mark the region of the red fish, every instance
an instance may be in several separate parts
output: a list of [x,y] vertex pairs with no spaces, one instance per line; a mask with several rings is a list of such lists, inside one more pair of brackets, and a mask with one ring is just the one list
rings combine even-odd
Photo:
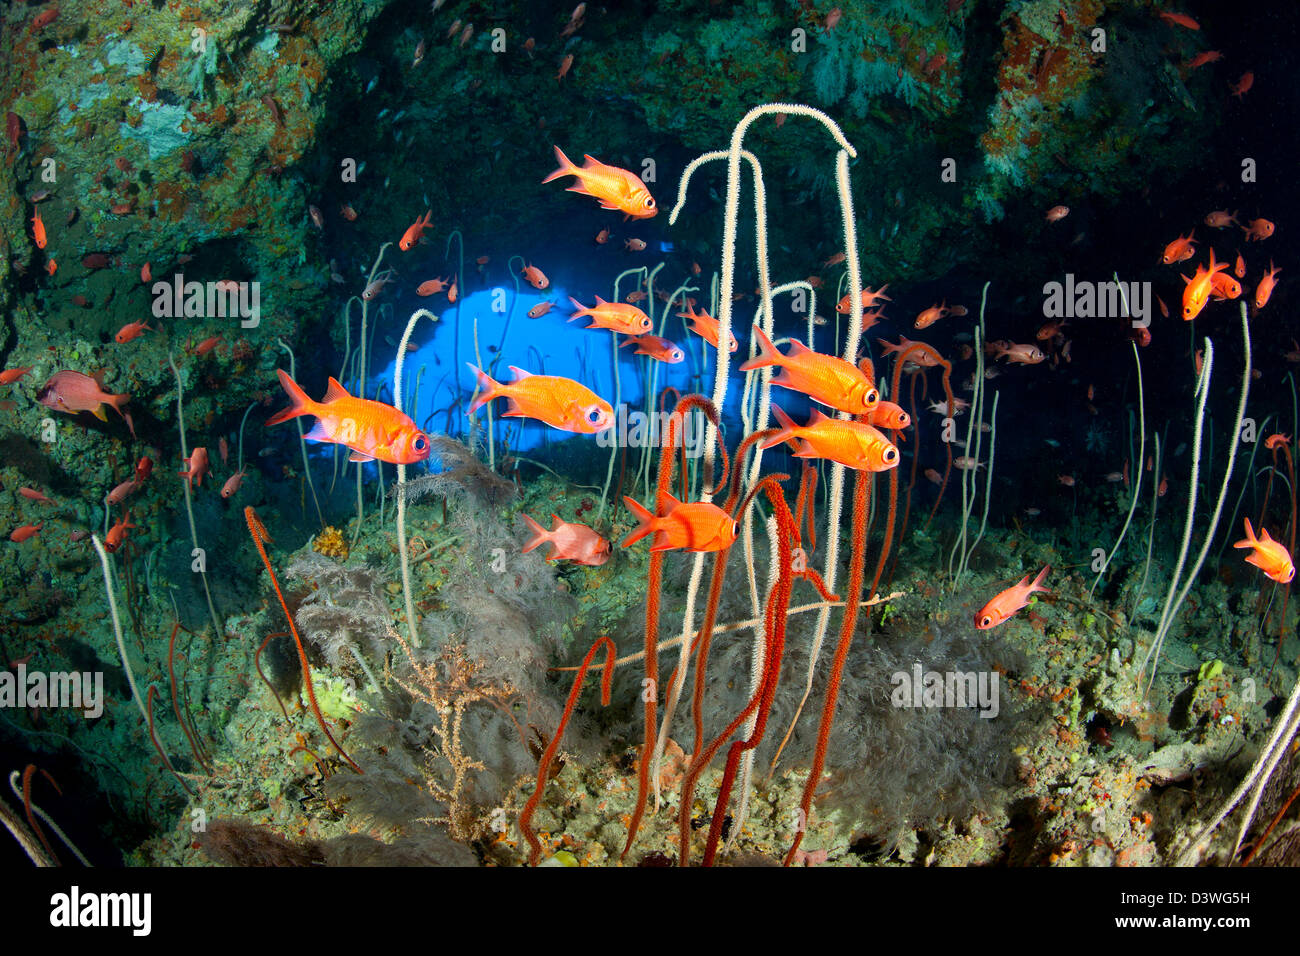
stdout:
[[1246,71],[1238,80],[1235,84],[1229,84],[1230,90],[1230,95],[1236,96],[1240,100],[1244,100],[1244,94],[1252,88],[1254,80],[1254,74],[1250,71]]
[[1158,14],[1160,18],[1171,24],[1178,25],[1190,30],[1197,31],[1201,29],[1199,23],[1188,15],[1176,12],[1163,11]]
[[999,593],[974,615],[975,628],[983,630],[990,629],[1002,623],[1028,604],[1031,595],[1037,592],[1050,593],[1049,589],[1042,587],[1042,583],[1050,569],[1050,564],[1042,569],[1031,584],[1028,574],[1021,581]]
[[309,440],[341,444],[353,450],[349,461],[363,462],[377,460],[398,464],[413,464],[428,458],[431,448],[428,438],[409,417],[390,405],[349,395],[342,385],[330,376],[326,393],[321,403],[310,399],[300,386],[283,370],[277,369],[279,380],[290,400],[290,406],[268,419],[265,425],[270,426],[304,415],[314,416],[319,420],[304,437]]
[[106,551],[113,553],[123,544],[128,536],[128,529],[133,529],[139,527],[129,521],[129,511],[121,518],[111,526],[105,537],[104,546]]
[[1044,217],[1047,222],[1057,222],[1067,217],[1070,211],[1069,207],[1062,205],[1057,205],[1048,210]]
[[52,505],[56,503],[54,502],[38,490],[27,487],[20,487],[17,492],[23,497],[41,504]]
[[553,148],[560,166],[542,181],[547,183],[564,176],[573,175],[578,183],[567,190],[598,199],[602,208],[620,211],[625,214],[625,219],[654,217],[658,211],[654,198],[640,178],[628,170],[604,164],[589,155],[584,155],[584,166],[579,168],[568,159],[558,146]]
[[35,208],[32,220],[34,242],[38,249],[42,249],[46,248],[47,242],[47,237],[45,227],[38,208]]
[[22,543],[37,534],[43,528],[43,522],[33,525],[24,525],[13,530],[9,536],[10,540],[16,543]]
[[625,241],[625,250],[634,252],[646,250],[646,245],[645,241],[638,238],[630,238]]
[[634,354],[648,356],[655,360],[669,364],[679,364],[685,360],[685,354],[683,350],[677,347],[670,341],[661,337],[648,335],[632,336],[622,343],[620,347],[637,346]]
[[1213,228],[1220,229],[1234,224],[1239,225],[1235,218],[1236,212],[1230,214],[1225,210],[1218,210],[1207,214],[1204,220],[1205,224]]
[[[702,336],[716,348],[718,348],[719,321],[706,312],[695,313],[693,301],[687,304],[687,311],[677,313],[678,316],[690,320],[689,330]],[[729,352],[735,352],[738,348],[738,341],[732,333],[729,337]]]
[[405,232],[399,241],[399,248],[404,251],[408,251],[415,246],[423,234],[423,230],[431,228],[431,210],[427,210],[422,220],[419,216]]
[[122,416],[122,408],[130,399],[129,394],[114,394],[105,392],[99,382],[90,376],[74,371],[65,370],[54,373],[37,394],[37,401],[47,407],[69,414],[74,414],[80,411],[90,411],[99,419],[106,420],[105,405],[110,405]]
[[201,446],[193,449],[189,458],[184,459],[187,468],[182,470],[178,473],[185,477],[192,488],[196,484],[201,485],[204,475],[210,474],[210,464],[207,449]]
[[449,280],[443,280],[439,278],[427,280],[419,285],[416,291],[417,295],[424,297],[430,296],[444,290],[447,286]]
[[[873,309],[879,300],[892,301],[884,292],[888,287],[888,282],[877,291],[867,288],[861,290],[860,296],[863,309]],[[851,299],[850,295],[846,295],[837,304],[836,311],[841,314],[848,314],[851,306]]]
[[1246,241],[1259,241],[1269,237],[1273,234],[1275,227],[1273,222],[1263,218],[1258,218],[1251,221],[1248,226],[1241,227],[1246,234]]
[[1017,364],[1038,364],[1046,360],[1046,355],[1035,346],[1028,344],[1012,344],[1007,347],[998,349],[995,356],[995,360],[1006,357],[1009,362]]
[[156,331],[148,326],[145,321],[136,321],[125,325],[115,334],[115,341],[119,344],[125,344],[130,342],[142,335],[144,331]]
[[1222,52],[1215,50],[1200,52],[1188,62],[1188,69],[1196,69],[1209,63],[1215,62],[1222,59]]
[[549,531],[527,515],[521,515],[534,535],[523,547],[522,553],[529,553],[543,544],[551,544],[551,553],[545,557],[547,561],[567,560],[583,566],[599,566],[605,564],[611,556],[611,543],[588,526],[563,521],[553,513],[553,526]]
[[1213,249],[1211,249],[1208,268],[1199,265],[1193,277],[1182,276],[1185,283],[1182,314],[1185,321],[1190,321],[1196,318],[1203,309],[1213,289],[1213,278],[1215,274],[1228,268],[1228,263],[1216,263]]
[[56,6],[51,6],[42,11],[35,16],[31,22],[31,31],[36,32],[47,26],[58,18],[60,9]]
[[238,492],[243,478],[245,475],[245,470],[241,469],[226,480],[220,493],[223,499],[228,499]]
[[946,299],[941,305],[935,305],[919,313],[914,324],[914,328],[918,330],[924,329],[932,325],[947,315]]
[[480,393],[468,410],[472,412],[496,398],[506,398],[510,404],[503,417],[532,417],[559,429],[585,434],[595,434],[614,425],[613,409],[608,403],[574,380],[555,376],[535,375],[514,366],[510,367],[517,378],[510,384],[500,384],[471,364],[470,369],[475,373]]
[[737,535],[738,525],[728,513],[715,504],[701,502],[683,503],[668,493],[664,516],[657,516],[630,497],[624,496],[625,505],[641,523],[621,544],[624,548],[653,533],[652,551],[680,549],[696,552],[716,552],[730,547]]
[[135,479],[130,479],[114,487],[107,496],[107,501],[109,505],[115,505],[119,504],[138,489],[139,484]]
[[552,301],[545,301],[538,304],[529,310],[527,314],[528,318],[538,318],[550,312],[554,305]]
[[902,407],[892,402],[882,399],[874,409],[868,413],[868,424],[880,428],[899,430],[908,428],[911,424],[911,417]]
[[1183,261],[1190,258],[1195,254],[1194,243],[1194,230],[1185,237],[1181,236],[1177,239],[1172,241],[1166,246],[1162,258],[1163,264],[1171,264]]
[[547,276],[539,269],[529,264],[523,271],[522,276],[536,289],[543,290],[549,287],[550,282]]
[[29,366],[27,367],[17,367],[0,371],[0,385],[6,385],[11,384],[19,380],[29,373],[35,366]]
[[1282,270],[1274,266],[1270,259],[1270,268],[1261,279],[1256,289],[1254,300],[1256,309],[1262,308],[1268,303],[1276,283],[1276,275]]

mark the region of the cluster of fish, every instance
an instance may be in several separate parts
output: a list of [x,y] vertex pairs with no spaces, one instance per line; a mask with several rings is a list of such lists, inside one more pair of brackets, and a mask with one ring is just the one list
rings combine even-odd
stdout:
[[[1183,276],[1182,319],[1191,321],[1200,315],[1210,300],[1222,301],[1240,298],[1243,288],[1237,280],[1247,278],[1247,265],[1239,251],[1234,262],[1216,261],[1214,249],[1210,248],[1208,264],[1197,264],[1193,276]],[[1243,230],[1245,242],[1266,240],[1275,232],[1275,224],[1266,218],[1256,218],[1244,226],[1237,222],[1235,213],[1219,210],[1208,213],[1203,222],[1211,228],[1223,229],[1235,224]],[[1195,256],[1195,229],[1186,236],[1180,236],[1166,245],[1161,260],[1166,265],[1178,264]],[[1252,300],[1257,311],[1267,305],[1276,286],[1280,270],[1270,259],[1270,267],[1257,282]],[[1168,316],[1168,309],[1162,300],[1157,299],[1163,315]]]

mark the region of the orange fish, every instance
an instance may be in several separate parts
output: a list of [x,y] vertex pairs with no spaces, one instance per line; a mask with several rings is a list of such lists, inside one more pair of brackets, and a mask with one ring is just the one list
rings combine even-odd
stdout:
[[[718,320],[703,311],[696,314],[692,300],[687,306],[687,311],[677,313],[678,316],[689,320],[691,324],[687,326],[689,330],[703,337],[716,348],[720,347],[718,341],[719,324]],[[737,340],[732,333],[729,337],[729,352],[737,352],[738,344]]]
[[1235,84],[1229,84],[1230,94],[1237,97],[1240,101],[1244,99],[1244,94],[1250,90],[1253,85],[1254,79],[1254,74],[1250,71],[1246,71]]
[[1203,309],[1213,288],[1213,274],[1228,268],[1227,263],[1215,263],[1213,248],[1211,249],[1209,267],[1198,266],[1193,277],[1182,276],[1185,283],[1182,314],[1185,321],[1190,321],[1196,318]]
[[908,428],[911,424],[910,415],[899,405],[882,399],[873,410],[867,413],[868,424],[880,428],[899,430]]
[[126,324],[115,334],[115,341],[119,344],[125,344],[130,342],[142,335],[144,331],[156,331],[148,326],[145,321],[138,321]]
[[557,82],[562,80],[569,72],[574,62],[574,54],[570,53],[563,58],[556,76]]
[[593,240],[598,244],[606,244],[612,236],[611,231],[607,228],[600,230]]
[[1267,437],[1264,443],[1266,449],[1271,451],[1289,446],[1291,440],[1290,436],[1278,433],[1276,433]]
[[502,417],[527,417],[539,420],[559,429],[584,434],[596,434],[614,425],[613,408],[583,385],[571,379],[554,376],[536,375],[514,366],[509,367],[515,374],[515,380],[509,384],[498,383],[476,367],[469,364],[477,379],[479,394],[468,409],[471,413],[496,398],[507,398],[509,407]]
[[210,473],[209,457],[206,448],[200,446],[193,449],[189,458],[184,459],[186,467],[178,473],[185,477],[191,488],[195,485],[201,485],[203,477]]
[[431,228],[431,210],[427,210],[424,218],[418,217],[414,222],[405,232],[399,241],[399,248],[404,251],[410,251],[423,236],[423,230]]
[[427,280],[419,285],[416,290],[417,295],[424,297],[430,296],[444,290],[447,286],[448,280],[443,280],[439,278]]
[[554,150],[560,166],[542,181],[547,183],[561,177],[571,175],[577,177],[577,183],[566,190],[599,199],[602,208],[625,212],[625,219],[654,217],[658,211],[655,201],[642,180],[630,171],[602,163],[589,155],[584,155],[584,166],[579,168],[568,159],[559,147],[555,145]]
[[648,356],[655,360],[669,364],[679,364],[685,360],[685,354],[683,350],[677,347],[670,341],[661,337],[646,334],[632,337],[623,342],[620,347],[637,346],[634,354]]
[[1245,522],[1246,538],[1234,543],[1234,548],[1253,548],[1253,552],[1245,558],[1246,562],[1257,566],[1271,579],[1283,584],[1289,583],[1294,577],[1295,569],[1290,555],[1284,546],[1271,538],[1267,530],[1261,526],[1260,535],[1257,539],[1250,522],[1246,517]]
[[44,249],[47,244],[47,239],[45,227],[40,215],[39,208],[35,208],[32,220],[34,241],[38,249]]
[[142,282],[147,284],[152,281],[151,263],[147,261],[143,266],[140,273]]
[[1178,25],[1190,30],[1196,31],[1200,30],[1200,26],[1198,22],[1185,14],[1174,12],[1165,11],[1158,14],[1160,18],[1172,24]]
[[43,528],[43,521],[37,524],[21,526],[12,531],[9,537],[12,542],[21,543],[37,534]]
[[1268,302],[1276,283],[1276,276],[1281,270],[1275,266],[1270,259],[1270,268],[1261,279],[1255,291],[1254,302],[1256,309],[1263,308]]
[[1183,261],[1190,258],[1195,254],[1194,245],[1194,230],[1185,237],[1181,236],[1167,245],[1162,256],[1162,263],[1171,264]]
[[58,266],[56,261],[54,258],[50,258],[47,263],[46,267],[47,275],[52,276],[56,273]]
[[922,311],[917,317],[914,324],[915,329],[920,330],[928,327],[943,318],[948,312],[946,305],[946,299],[942,304],[934,306]]
[[1217,300],[1232,299],[1238,298],[1242,291],[1239,283],[1226,272],[1214,274],[1211,279],[1211,297]]
[[1058,321],[1054,320],[1049,321],[1040,326],[1036,333],[1036,339],[1040,341],[1045,341],[1053,338],[1060,333],[1068,324],[1067,320],[1062,319]]
[[38,490],[27,487],[20,487],[17,492],[23,497],[41,504],[52,505],[56,503]]
[[1070,212],[1069,207],[1062,205],[1057,205],[1048,210],[1045,216],[1045,220],[1049,222],[1055,222],[1064,219]]
[[283,370],[277,369],[279,380],[290,400],[290,406],[268,419],[265,425],[270,426],[304,415],[313,415],[319,420],[304,437],[309,440],[341,444],[353,450],[348,460],[362,462],[376,459],[395,464],[413,464],[428,458],[431,446],[428,438],[409,417],[390,405],[349,395],[344,387],[330,376],[323,401],[312,401],[299,385]]
[[1233,269],[1235,276],[1240,279],[1245,277],[1247,268],[1243,258],[1238,252]]
[[1188,62],[1188,69],[1196,69],[1207,64],[1222,59],[1222,52],[1215,50],[1201,52]]
[[523,271],[522,275],[529,283],[537,289],[543,290],[549,287],[550,283],[546,275],[539,269],[529,264]]
[[807,426],[799,426],[773,403],[771,409],[781,427],[778,433],[764,442],[762,447],[767,448],[792,440],[796,443],[795,458],[820,458],[836,462],[856,470],[880,472],[896,467],[899,461],[899,450],[874,426],[861,422],[830,418],[813,408]]
[[822,265],[823,268],[829,268],[845,261],[846,257],[844,253],[839,252],[830,256]]
[[526,315],[530,318],[538,318],[550,312],[554,305],[552,301],[544,301],[530,309]]
[[1020,582],[1002,591],[987,603],[974,616],[975,627],[982,630],[990,629],[1002,623],[1028,604],[1031,595],[1037,592],[1050,593],[1049,589],[1041,586],[1050,568],[1050,564],[1042,569],[1031,584],[1028,574],[1022,578]]
[[739,371],[746,371],[769,366],[781,369],[770,384],[801,392],[821,403],[846,412],[861,414],[870,412],[880,402],[880,393],[863,369],[837,357],[815,352],[796,340],[791,340],[791,349],[788,355],[781,354],[757,324],[754,328],[760,347],[759,355],[739,365]]
[[1258,218],[1251,221],[1248,226],[1241,227],[1246,234],[1246,241],[1259,241],[1269,237],[1273,234],[1275,227],[1273,222],[1263,218]]
[[118,505],[139,488],[139,482],[134,479],[128,479],[113,488],[107,496],[107,501],[109,505]]
[[611,556],[611,543],[588,526],[563,521],[553,513],[553,526],[549,531],[527,515],[521,515],[534,535],[523,547],[522,553],[528,553],[545,543],[552,546],[550,554],[545,557],[547,561],[567,560],[583,566],[599,566],[605,564]]
[[[874,307],[878,300],[893,301],[884,292],[888,287],[888,283],[877,291],[867,288],[863,289],[860,294],[861,298],[861,303],[864,309],[870,309]],[[837,304],[836,311],[841,314],[848,314],[851,306],[851,300],[849,295],[845,295]]]
[[646,292],[642,290],[634,290],[633,292],[629,293],[625,296],[625,302],[634,304],[644,300],[647,298]]
[[113,524],[105,535],[104,546],[106,551],[113,553],[123,544],[128,536],[127,530],[139,527],[129,521],[129,510],[121,519]]
[[646,247],[646,243],[642,240],[638,238],[630,238],[625,241],[625,250],[634,252],[643,251]]
[[695,552],[716,552],[730,547],[736,538],[738,526],[728,513],[715,504],[702,502],[684,503],[667,493],[667,506],[664,516],[657,516],[630,497],[624,496],[625,505],[641,523],[621,544],[625,548],[646,536],[654,534],[651,551],[682,549]]
[[591,317],[592,323],[586,329],[605,329],[629,335],[637,335],[649,332],[653,325],[648,315],[636,306],[625,303],[609,303],[596,295],[597,305],[588,309],[571,296],[570,300],[576,310],[566,321],[570,321],[583,317]]

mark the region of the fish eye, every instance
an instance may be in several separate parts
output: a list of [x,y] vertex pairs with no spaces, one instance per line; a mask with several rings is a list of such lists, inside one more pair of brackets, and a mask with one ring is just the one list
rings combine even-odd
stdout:
[[653,208],[655,205],[655,201],[652,196],[647,196],[644,202],[645,208]]
[[880,395],[878,390],[874,388],[870,388],[866,393],[864,397],[865,404],[869,406],[877,405],[880,400]]
[[592,406],[587,410],[586,417],[587,421],[591,424],[599,424],[602,420],[603,417],[601,409],[597,406]]
[[992,627],[993,621],[991,615],[986,615],[980,619],[980,626],[984,628]]
[[883,458],[886,463],[892,463],[896,461],[898,456],[897,449],[891,445],[884,451]]
[[911,423],[910,415],[906,413],[901,413],[899,419],[899,424],[901,428],[909,427]]
[[422,434],[416,437],[412,446],[416,452],[423,452],[430,446],[425,436]]

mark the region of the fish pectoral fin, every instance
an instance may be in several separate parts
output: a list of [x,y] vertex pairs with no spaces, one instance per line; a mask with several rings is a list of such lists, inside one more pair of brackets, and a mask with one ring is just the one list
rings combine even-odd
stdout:
[[367,455],[359,451],[354,450],[349,457],[348,461],[363,463],[375,460],[373,456]]
[[332,437],[326,429],[322,421],[318,420],[309,431],[306,432],[303,436],[305,440],[320,441],[331,441]]

